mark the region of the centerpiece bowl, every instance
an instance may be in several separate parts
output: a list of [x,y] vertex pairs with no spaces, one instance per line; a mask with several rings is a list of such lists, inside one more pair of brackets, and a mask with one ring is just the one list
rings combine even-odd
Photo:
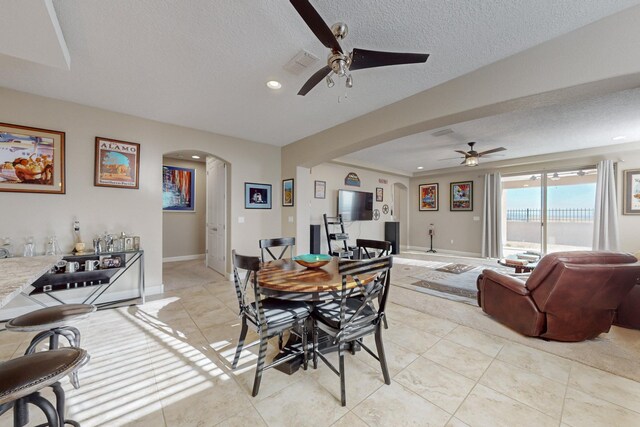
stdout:
[[322,254],[304,254],[291,258],[300,265],[307,268],[319,268],[327,264],[331,261],[332,257],[328,255]]

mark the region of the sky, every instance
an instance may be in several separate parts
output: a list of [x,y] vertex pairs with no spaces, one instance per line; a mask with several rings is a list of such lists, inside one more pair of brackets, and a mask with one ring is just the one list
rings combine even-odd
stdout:
[[[595,204],[595,199],[596,183],[588,184],[553,186],[548,186],[548,207],[551,209],[576,208],[589,208],[593,209]],[[506,196],[506,205],[507,209],[520,209],[525,208],[540,209],[541,192],[540,187],[535,188],[518,188],[505,190]]]

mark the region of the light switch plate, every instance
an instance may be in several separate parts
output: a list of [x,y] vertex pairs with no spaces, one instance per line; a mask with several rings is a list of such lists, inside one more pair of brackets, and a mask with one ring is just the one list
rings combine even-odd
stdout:
[[473,219],[475,221],[480,221],[480,217],[478,216],[474,216]]
[[289,223],[293,223],[294,221],[294,217],[292,216],[288,216],[288,221]]
[[245,222],[245,218],[243,216],[239,216],[238,219],[238,223],[243,223]]

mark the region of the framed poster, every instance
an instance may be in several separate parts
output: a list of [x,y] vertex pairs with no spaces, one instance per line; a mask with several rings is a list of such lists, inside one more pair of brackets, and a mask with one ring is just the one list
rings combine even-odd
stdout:
[[195,193],[196,173],[195,169],[172,166],[167,165],[163,165],[163,180],[162,187],[163,193],[162,198],[164,211],[195,212]]
[[383,188],[377,187],[376,190],[376,202],[383,202]]
[[294,179],[287,179],[282,181],[282,206],[294,206]]
[[425,184],[419,185],[419,211],[438,211],[439,207],[439,192],[438,183],[432,183],[430,184]]
[[473,211],[473,181],[466,181],[464,182],[456,182],[450,183],[450,211]]
[[99,137],[95,138],[95,161],[94,184],[96,186],[136,189],[140,188],[139,187],[140,144]]
[[245,182],[245,209],[271,209],[272,205],[272,188],[271,184],[267,184],[249,183]]
[[624,170],[623,210],[623,214],[628,215],[640,215],[640,169],[633,170]]
[[314,180],[314,198],[319,199],[325,199],[326,197],[326,181],[320,181],[316,180],[315,182]]
[[19,192],[65,194],[65,133],[60,131],[48,130],[16,125],[0,123],[0,191],[9,192]]

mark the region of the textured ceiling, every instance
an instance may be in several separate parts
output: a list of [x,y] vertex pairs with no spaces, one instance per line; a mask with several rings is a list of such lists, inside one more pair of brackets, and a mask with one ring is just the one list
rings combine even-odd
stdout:
[[[483,151],[498,147],[504,147],[508,149],[489,158],[480,158],[481,164],[536,155],[640,141],[640,88],[589,99],[578,103],[565,104],[525,111],[508,113],[448,126],[454,132],[437,138],[432,135],[438,129],[405,137],[372,147],[340,158],[341,162],[354,162],[403,172],[408,175],[458,166],[462,159],[444,160],[459,155],[452,150],[468,150],[467,142],[476,141],[476,151]],[[621,135],[626,138],[613,140]],[[420,166],[424,167],[422,171],[416,169]]]
[[[432,53],[427,64],[354,71],[354,85],[346,102],[336,102],[345,91],[341,83],[330,89],[320,85],[305,97],[296,96],[297,91],[315,69],[294,77],[281,67],[301,49],[306,49],[323,60],[328,52],[314,37],[288,1],[220,0],[161,1],[157,0],[53,0],[71,56],[71,71],[64,71],[5,56],[0,59],[0,86],[99,107],[161,121],[277,145],[284,145],[374,110],[565,33],[640,2],[636,0],[403,0],[365,1],[311,0],[328,24],[341,20],[349,24],[349,35],[342,45],[349,50],[354,47],[382,50],[425,52]],[[274,92],[265,87],[265,81],[275,78],[283,83],[282,91]]]

